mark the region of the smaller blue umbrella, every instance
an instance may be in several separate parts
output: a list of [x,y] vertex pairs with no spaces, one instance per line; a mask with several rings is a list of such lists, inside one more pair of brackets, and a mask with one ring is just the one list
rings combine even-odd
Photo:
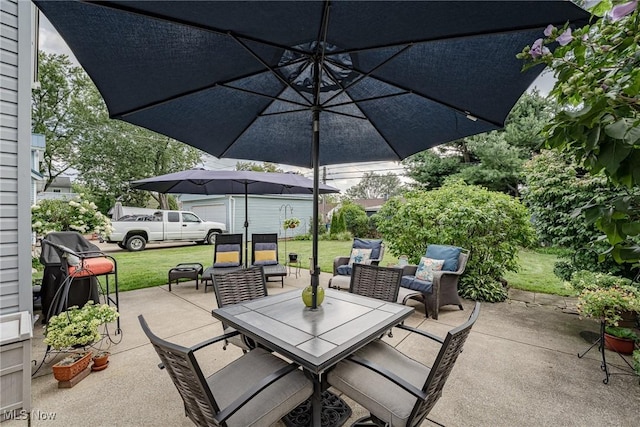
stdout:
[[[130,183],[132,188],[142,190],[155,191],[160,193],[216,195],[239,194],[245,194],[245,263],[247,262],[248,250],[248,194],[313,194],[314,188],[314,181],[294,173],[277,173],[246,171],[214,171],[202,169],[192,169],[134,181]],[[320,193],[324,194],[331,193],[339,193],[339,189],[321,183],[318,188]]]

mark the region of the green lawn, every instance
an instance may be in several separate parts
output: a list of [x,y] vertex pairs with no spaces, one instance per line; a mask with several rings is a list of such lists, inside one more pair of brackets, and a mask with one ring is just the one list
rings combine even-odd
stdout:
[[[119,274],[119,288],[123,291],[155,286],[167,283],[167,271],[179,263],[200,262],[206,267],[212,265],[213,246],[205,245],[194,245],[170,248],[149,248],[141,252],[118,251],[110,253],[117,261]],[[553,274],[553,268],[557,258],[555,254],[523,249],[519,255],[521,270],[517,273],[508,273],[505,277],[511,287],[524,290],[563,295],[570,295],[569,291],[564,287],[562,281]],[[323,272],[331,272],[334,257],[342,255],[346,256],[350,253],[351,241],[319,241],[319,264]],[[312,241],[287,241],[285,250],[285,242],[279,242],[279,258],[282,262],[288,259],[287,253],[292,252],[297,253],[303,269],[308,269],[312,248]],[[380,265],[384,266],[398,262],[397,258],[386,253]]]
[[[121,251],[109,253],[117,260],[119,275],[119,290],[129,290],[155,286],[166,283],[168,270],[179,263],[200,262],[206,267],[212,265],[213,259],[213,246],[203,245],[195,245],[170,248],[148,248],[141,252],[133,252]],[[331,272],[334,256],[344,255],[348,257],[352,241],[319,241],[319,263],[323,272]],[[312,249],[312,241],[286,241],[286,252],[284,242],[279,242],[279,258],[281,262],[288,260],[287,252],[296,252],[303,268],[308,270]],[[381,265],[397,262],[397,258],[386,254]]]
[[525,249],[520,249],[519,256],[520,271],[516,273],[509,272],[504,275],[510,287],[530,291],[568,296],[574,293],[565,287],[563,281],[553,273],[554,265],[558,258],[556,254],[545,251],[537,251]]

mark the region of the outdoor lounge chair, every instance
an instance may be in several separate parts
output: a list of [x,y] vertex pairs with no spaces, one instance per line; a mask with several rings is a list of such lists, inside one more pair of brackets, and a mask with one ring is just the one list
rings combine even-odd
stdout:
[[252,265],[257,266],[263,266],[264,270],[264,275],[267,281],[272,277],[279,277],[281,282],[281,287],[284,287],[284,279],[287,275],[287,271],[285,266],[279,263],[278,256],[278,240],[277,233],[270,233],[268,234],[252,234],[251,250],[252,258]]
[[333,262],[333,276],[329,283],[329,288],[340,289],[350,289],[350,278],[353,264],[358,263],[374,265],[378,265],[382,259],[384,254],[384,245],[380,239],[368,239],[354,238],[350,256],[346,256],[336,257]]
[[211,276],[214,272],[218,273],[234,271],[242,268],[243,262],[243,252],[242,250],[243,234],[218,234],[215,241],[214,248],[213,265],[205,270],[202,275],[202,282],[204,285],[204,291],[206,294],[208,285],[213,287]]
[[[267,296],[266,280],[264,275],[262,266],[255,266],[250,268],[237,270],[225,273],[218,273],[214,272],[212,275],[214,290],[218,308],[262,297]],[[228,343],[234,344],[246,352],[256,347],[254,341],[243,335],[237,335],[225,342],[224,349]],[[234,332],[234,328],[228,326],[223,323],[224,334]]]
[[339,390],[369,411],[370,415],[356,421],[352,426],[404,426],[417,427],[423,422],[442,394],[442,390],[448,377],[479,314],[481,303],[476,303],[475,308],[466,322],[448,332],[444,340],[421,330],[402,325],[395,327],[409,331],[442,344],[433,365],[428,367],[409,357],[382,340],[377,340],[372,342],[337,364],[335,368],[329,371],[327,379],[329,384]]
[[424,258],[440,260],[445,260],[441,270],[433,272],[432,281],[418,279],[415,275],[421,266],[411,265],[403,266],[403,276],[397,302],[404,304],[410,299],[418,300],[424,303],[426,318],[431,315],[434,319],[438,319],[439,308],[446,305],[457,305],[462,311],[463,307],[458,292],[458,281],[465,270],[469,255],[468,250],[452,246],[442,245],[429,245]]
[[152,333],[142,315],[138,318],[143,330],[153,345],[161,360],[160,367],[167,370],[183,401],[186,416],[199,426],[217,426],[240,427],[272,425],[312,395],[313,391],[313,384],[294,363],[289,364],[280,358],[260,348],[250,351],[208,377],[205,377],[195,356],[195,351],[228,338],[232,333],[216,337],[191,347],[185,347],[163,340]]

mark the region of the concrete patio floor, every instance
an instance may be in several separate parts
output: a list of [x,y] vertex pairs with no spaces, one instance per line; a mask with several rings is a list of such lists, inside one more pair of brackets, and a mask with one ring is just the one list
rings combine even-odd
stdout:
[[[428,417],[445,426],[637,426],[640,422],[640,388],[638,376],[613,375],[608,385],[603,384],[604,373],[600,369],[599,353],[595,348],[580,360],[576,355],[590,345],[579,334],[583,331],[597,332],[599,326],[595,322],[581,319],[571,312],[572,300],[513,291],[508,302],[482,305],[481,314],[444,389],[443,395]],[[120,305],[122,334],[120,343],[112,346],[109,369],[92,373],[71,389],[59,389],[51,373],[52,362],[45,364],[32,379],[32,426],[191,426],[191,421],[185,417],[180,398],[167,373],[157,368],[159,359],[138,324],[137,315],[143,314],[154,332],[167,340],[186,345],[192,345],[222,333],[220,322],[211,317],[210,310],[216,307],[214,293],[195,289],[194,282],[182,282],[171,291],[165,286],[120,293]],[[465,310],[443,307],[439,320],[425,319],[422,305],[415,304],[416,310],[407,323],[441,336],[464,321],[471,311],[472,302],[464,302]],[[438,349],[431,341],[396,330],[393,338],[383,338],[411,357],[430,364]],[[196,353],[207,375],[241,356],[241,351],[231,345],[224,352],[221,345],[214,345]],[[279,282],[269,282],[269,294],[305,287],[309,281],[308,271],[303,270],[300,278],[286,277],[284,289]],[[43,357],[42,330],[38,322],[33,341],[33,358],[39,363]],[[347,425],[364,414],[364,410],[346,397],[354,412]],[[608,353],[608,359],[614,366],[625,366],[616,354]],[[26,421],[6,421],[3,426],[27,425]],[[330,276],[322,273],[321,283],[325,288]],[[434,425],[426,420],[424,426]]]

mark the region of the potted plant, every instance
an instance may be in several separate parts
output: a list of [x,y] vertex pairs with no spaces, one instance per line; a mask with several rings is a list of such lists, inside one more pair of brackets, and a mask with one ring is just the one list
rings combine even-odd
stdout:
[[630,355],[634,350],[634,345],[637,340],[638,342],[638,335],[632,330],[628,328],[608,326],[605,329],[604,341],[605,347],[618,353]]
[[84,352],[82,353],[71,353],[60,361],[52,366],[52,369],[55,379],[59,381],[69,381],[87,368],[91,360],[92,352]]
[[298,218],[292,217],[293,218],[288,218],[284,220],[283,225],[284,229],[291,229],[295,228],[300,225],[300,221]]
[[621,313],[628,312],[640,313],[640,290],[634,286],[622,285],[619,286],[615,285],[608,288],[586,288],[581,292],[577,306],[580,313],[588,317],[599,319],[605,322],[605,326],[619,326],[619,322],[623,319]]
[[99,341],[102,337],[99,331],[101,325],[115,321],[119,315],[115,307],[112,307],[106,304],[96,304],[90,300],[81,308],[73,306],[66,311],[50,318],[45,330],[45,336],[44,343],[55,349],[60,350],[83,347],[93,343]]
[[110,355],[110,352],[106,351],[100,351],[95,356],[94,355],[92,361],[93,359],[92,371],[99,371],[103,370],[107,368],[109,363],[108,359]]

